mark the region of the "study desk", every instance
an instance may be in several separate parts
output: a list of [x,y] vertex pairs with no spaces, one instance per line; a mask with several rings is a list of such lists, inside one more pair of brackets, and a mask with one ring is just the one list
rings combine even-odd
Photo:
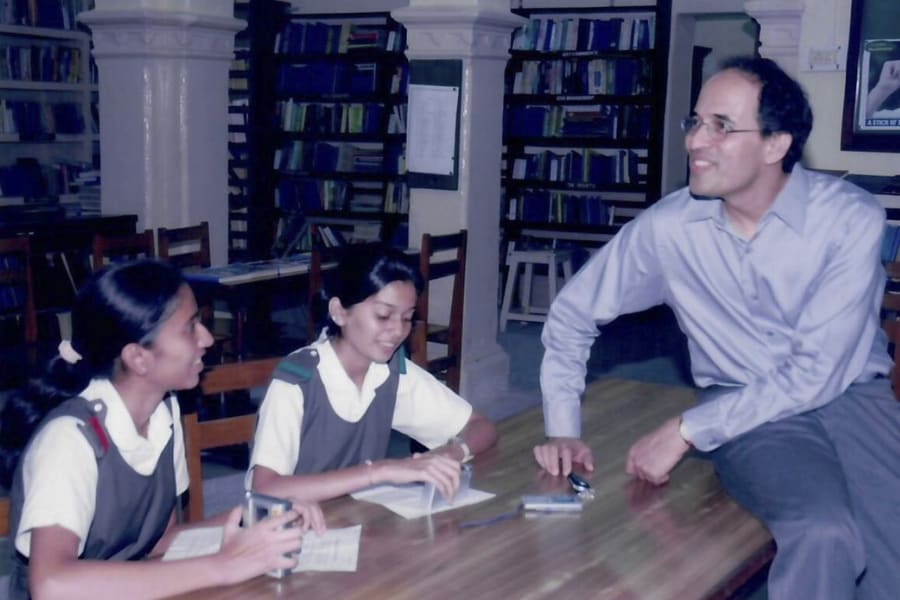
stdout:
[[[236,352],[240,358],[245,352],[245,336],[252,305],[269,300],[273,294],[281,292],[296,294],[299,304],[306,304],[306,296],[301,279],[309,273],[310,266],[309,253],[286,258],[264,260],[186,271],[184,274],[194,291],[199,303],[204,304],[218,298],[225,301],[236,318],[235,333]],[[264,308],[256,312],[266,312]]]
[[610,378],[590,385],[584,403],[584,437],[593,449],[597,466],[590,479],[597,494],[580,513],[514,517],[491,525],[460,529],[458,524],[514,511],[523,493],[567,492],[564,479],[538,471],[531,448],[544,439],[540,407],[499,423],[499,445],[475,459],[472,487],[495,493],[496,497],[483,503],[407,521],[380,506],[342,497],[322,505],[331,528],[363,523],[357,572],[353,573],[295,573],[282,580],[262,576],[239,585],[196,592],[183,597],[192,599],[333,598],[350,599],[493,598],[571,598],[655,600],[725,598],[771,556],[773,546],[767,530],[723,494],[709,462],[691,456],[674,469],[669,484],[659,488],[636,482],[623,472],[627,450],[636,439],[694,402],[693,390]]

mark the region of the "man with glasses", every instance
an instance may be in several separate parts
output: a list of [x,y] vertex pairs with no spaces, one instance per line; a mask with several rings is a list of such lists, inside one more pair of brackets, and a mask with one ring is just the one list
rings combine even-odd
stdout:
[[769,599],[894,598],[900,583],[900,409],[885,376],[892,367],[878,315],[886,277],[879,259],[885,212],[871,195],[843,180],[806,170],[798,163],[812,125],[811,110],[802,88],[769,59],[732,58],[703,87],[692,115],[682,121],[690,169],[690,185],[663,198],[627,225],[581,269],[554,300],[541,337],[546,350],[540,370],[547,442],[534,448],[536,461],[551,474],[570,473],[574,462],[593,471],[592,451],[580,440],[580,397],[584,389],[585,362],[600,326],[621,315],[668,303],[688,339],[693,378],[701,390],[699,404],[639,439],[629,451],[626,472],[658,486],[692,447],[712,459],[727,493],[766,524],[779,548],[769,574]]

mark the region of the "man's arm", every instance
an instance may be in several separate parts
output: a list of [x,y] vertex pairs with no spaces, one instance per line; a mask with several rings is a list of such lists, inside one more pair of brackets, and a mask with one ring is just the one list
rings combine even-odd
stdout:
[[534,452],[537,462],[551,473],[557,474],[561,464],[563,474],[570,472],[572,462],[580,463],[590,470],[594,467],[590,450],[580,441],[581,399],[585,385],[586,363],[598,332],[597,327],[611,321],[621,314],[638,311],[660,303],[665,299],[653,238],[650,210],[646,212],[624,227],[617,236],[591,258],[555,298],[548,314],[541,338],[545,349],[540,376],[547,443],[536,447]]

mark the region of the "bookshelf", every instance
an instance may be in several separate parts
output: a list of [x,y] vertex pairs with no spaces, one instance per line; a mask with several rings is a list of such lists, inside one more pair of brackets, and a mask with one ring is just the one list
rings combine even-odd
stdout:
[[275,115],[277,141],[271,165],[275,175],[274,205],[281,218],[281,238],[291,238],[300,223],[308,221],[351,225],[356,222],[369,232],[373,221],[381,223],[380,237],[387,239],[406,218],[408,205],[405,158],[405,134],[408,68],[405,56],[405,29],[386,13],[351,13],[343,14],[292,14],[276,36]]
[[[98,158],[97,87],[96,69],[91,58],[91,37],[75,24],[76,13],[91,8],[91,0],[67,1],[27,3],[5,3],[0,6],[0,205],[13,205],[45,201],[62,203],[73,215],[82,210],[77,194],[80,182],[96,169]],[[99,206],[84,206],[85,212],[99,212]]]
[[247,22],[247,27],[236,35],[234,57],[229,73],[229,158],[228,169],[229,203],[228,252],[229,262],[243,261],[268,257],[273,241],[273,221],[271,164],[274,150],[273,144],[274,76],[273,51],[276,32],[283,23],[288,10],[288,3],[276,0],[242,0],[234,2],[235,16]]
[[662,135],[670,0],[661,0],[655,5],[621,8],[566,8],[516,10],[529,21],[513,33],[506,75],[502,221],[508,240],[530,231],[557,232],[558,238],[603,244],[624,224],[660,196]]

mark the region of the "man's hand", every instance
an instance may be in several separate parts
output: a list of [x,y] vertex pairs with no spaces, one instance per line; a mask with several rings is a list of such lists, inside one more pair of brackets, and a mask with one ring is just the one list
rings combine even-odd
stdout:
[[562,437],[548,438],[546,443],[534,447],[534,456],[539,465],[552,475],[568,475],[572,470],[573,463],[579,463],[588,471],[593,471],[594,467],[592,452],[582,441],[576,438]]
[[691,446],[681,436],[679,432],[680,419],[676,417],[667,421],[659,428],[637,441],[629,451],[626,464],[626,473],[659,486],[668,481],[670,472]]

